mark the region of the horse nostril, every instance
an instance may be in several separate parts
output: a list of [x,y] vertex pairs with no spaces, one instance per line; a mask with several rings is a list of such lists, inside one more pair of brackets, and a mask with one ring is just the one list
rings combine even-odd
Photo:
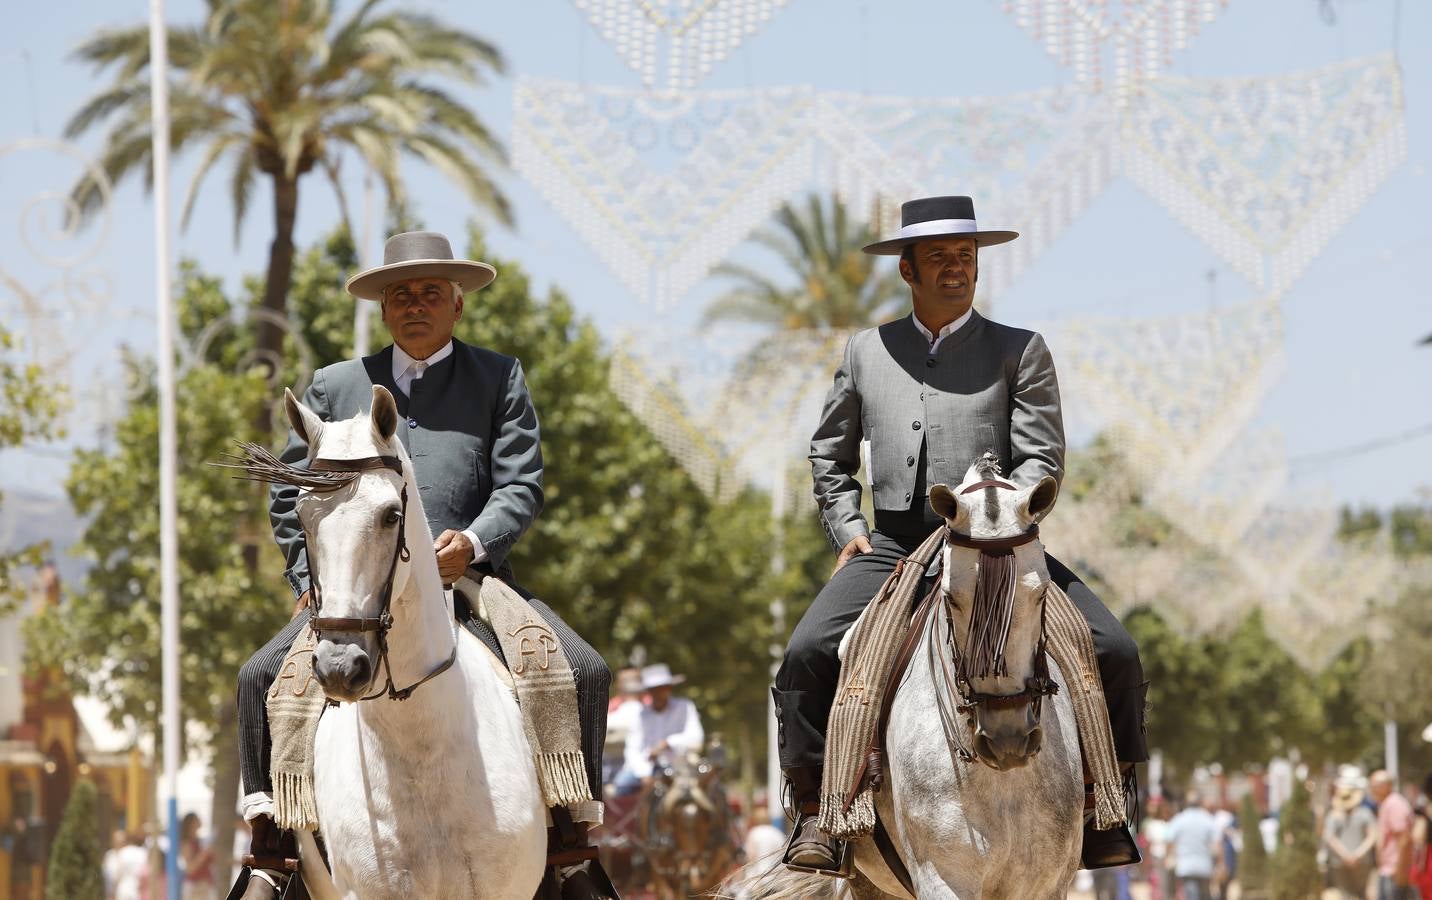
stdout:
[[1027,755],[1032,756],[1038,753],[1042,747],[1042,728],[1036,727],[1030,732],[1026,751]]
[[354,691],[368,684],[371,676],[371,664],[367,654],[358,654],[349,661],[348,670],[344,679],[348,690]]

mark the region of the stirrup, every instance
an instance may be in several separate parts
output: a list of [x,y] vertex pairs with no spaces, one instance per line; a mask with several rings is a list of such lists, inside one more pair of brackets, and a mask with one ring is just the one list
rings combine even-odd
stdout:
[[835,858],[835,865],[831,868],[824,868],[802,865],[791,861],[795,841],[800,832],[801,817],[798,817],[792,827],[782,855],[782,865],[788,870],[848,880],[853,878],[853,854],[849,840],[831,837]]

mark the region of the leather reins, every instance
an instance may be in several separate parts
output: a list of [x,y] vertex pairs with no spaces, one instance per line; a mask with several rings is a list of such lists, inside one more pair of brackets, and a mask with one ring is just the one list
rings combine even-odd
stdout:
[[[321,585],[315,557],[309,556],[310,588],[314,614],[309,623],[317,639],[322,639],[322,632],[355,633],[375,632],[378,646],[378,663],[383,669],[386,686],[358,700],[370,700],[385,696],[394,700],[406,700],[420,686],[452,667],[456,659],[458,646],[456,639],[449,657],[419,680],[404,688],[396,688],[392,675],[387,637],[393,625],[391,610],[396,565],[401,560],[406,562],[411,558],[406,539],[408,492],[401,460],[395,456],[384,455],[347,460],[315,458],[309,466],[311,471],[329,473],[358,473],[385,468],[396,473],[404,482],[400,493],[401,507],[398,523],[398,535],[384,584],[379,615],[375,617],[325,617],[321,615],[322,598]],[[318,492],[330,492],[347,483],[350,478],[336,483],[327,489],[310,488]],[[313,543],[305,527],[305,541],[311,547]],[[337,701],[329,699],[328,704],[336,705]]]

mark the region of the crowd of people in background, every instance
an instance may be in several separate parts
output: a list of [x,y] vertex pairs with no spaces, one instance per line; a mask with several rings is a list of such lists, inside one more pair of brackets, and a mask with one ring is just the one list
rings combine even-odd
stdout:
[[[103,855],[102,868],[106,900],[146,900],[166,896],[165,881],[167,842],[162,836],[151,836],[141,829],[113,831],[110,849]],[[202,837],[202,821],[196,813],[190,812],[181,819],[178,863],[182,881],[181,900],[212,900],[216,899],[215,851]],[[236,838],[235,853],[247,847],[246,832],[242,848]]]
[[[1317,810],[1318,860],[1325,888],[1342,900],[1432,900],[1432,846],[1428,845],[1432,821],[1432,774],[1419,786],[1399,790],[1389,772],[1378,770],[1366,776],[1355,766],[1341,766],[1325,804]],[[1233,806],[1192,789],[1185,794],[1176,812],[1170,797],[1150,797],[1139,833],[1146,860],[1138,873],[1107,869],[1094,875],[1096,900],[1128,900],[1130,877],[1142,877],[1149,883],[1153,900],[1226,900],[1237,877],[1245,832]],[[1267,855],[1273,855],[1281,842],[1280,817],[1275,809],[1259,819],[1257,833]]]

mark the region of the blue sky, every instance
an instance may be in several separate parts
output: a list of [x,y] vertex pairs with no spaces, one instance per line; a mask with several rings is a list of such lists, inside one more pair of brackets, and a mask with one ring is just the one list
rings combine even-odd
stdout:
[[[1415,344],[1432,330],[1432,309],[1413,275],[1432,250],[1432,182],[1427,173],[1432,135],[1432,57],[1414,50],[1432,42],[1432,3],[1402,0],[1395,48],[1396,0],[1334,0],[1339,20],[1331,27],[1319,17],[1317,0],[1230,0],[1225,12],[1173,58],[1172,74],[1195,78],[1271,76],[1400,49],[1406,104],[1408,155],[1282,298],[1285,364],[1252,424],[1280,430],[1293,465],[1292,497],[1390,505],[1432,486],[1432,435],[1332,461],[1297,460],[1395,435],[1432,422],[1432,348]],[[933,97],[999,95],[1066,84],[1072,79],[991,0],[792,0],[701,84],[704,89],[807,85],[823,90]],[[1255,300],[1255,288],[1128,180],[1117,178],[1002,297],[996,318],[1015,324],[1068,322],[1083,316],[1154,316]],[[35,137],[56,137],[69,114],[102,83],[66,57],[93,28],[142,22],[148,5],[138,0],[74,0],[59,4],[12,4],[0,40],[0,146]],[[415,4],[495,40],[509,57],[510,74],[633,87],[638,80],[569,0],[487,3],[430,0]],[[153,249],[150,201],[133,180],[115,195],[112,230],[91,263],[111,280],[100,315],[88,311],[61,324],[83,351],[67,374],[91,386],[111,372],[119,343],[152,350]],[[517,210],[517,230],[494,229],[489,241],[501,255],[520,260],[540,285],[559,284],[610,333],[649,317],[591,249],[531,186],[510,174],[503,179]],[[0,221],[0,266],[61,309],[68,299],[40,288],[53,278],[19,243],[17,209],[39,189],[63,190],[74,176],[73,165],[45,150],[14,150],[0,158],[0,203],[12,213]],[[216,179],[187,229],[177,234],[176,256],[191,256],[232,283],[265,264],[270,214],[265,202],[256,203],[236,249],[221,180]],[[431,228],[460,233],[474,210],[433,172],[415,165],[408,172],[418,214]],[[0,486],[56,493],[65,467],[62,449],[0,455]],[[463,94],[500,135],[511,134],[513,77]],[[309,183],[297,227],[301,244],[332,227],[338,213],[325,187]],[[671,319],[687,324],[716,286],[704,283]],[[202,4],[171,0],[167,14],[173,22],[195,22]],[[186,157],[175,167],[176,208],[194,160]],[[350,171],[350,196],[360,195],[358,176]]]

